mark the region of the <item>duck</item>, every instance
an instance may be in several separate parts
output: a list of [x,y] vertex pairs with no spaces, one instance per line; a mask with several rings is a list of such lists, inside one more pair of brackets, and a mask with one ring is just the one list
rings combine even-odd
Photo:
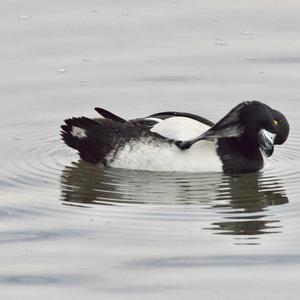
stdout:
[[256,173],[264,167],[264,157],[270,157],[273,153],[275,145],[281,145],[287,140],[289,133],[289,124],[286,117],[282,113],[259,101],[254,100],[241,102],[229,111],[225,116],[215,123],[201,116],[191,113],[172,111],[159,112],[145,117],[127,120],[107,110],[98,107],[94,108],[101,116],[101,118],[74,117],[65,120],[61,128],[61,136],[66,145],[78,151],[81,159],[87,162],[103,167],[163,172],[222,172],[226,174]]

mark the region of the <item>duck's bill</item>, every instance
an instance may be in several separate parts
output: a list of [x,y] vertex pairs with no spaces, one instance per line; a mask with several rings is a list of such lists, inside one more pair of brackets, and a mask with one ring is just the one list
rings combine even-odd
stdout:
[[271,156],[273,154],[274,148],[274,141],[277,135],[266,130],[262,129],[263,130],[260,130],[258,138],[260,148],[263,154],[267,157]]

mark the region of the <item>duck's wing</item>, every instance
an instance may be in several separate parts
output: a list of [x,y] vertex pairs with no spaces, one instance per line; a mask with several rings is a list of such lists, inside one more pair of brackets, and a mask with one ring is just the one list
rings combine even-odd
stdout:
[[202,134],[215,124],[214,123],[200,116],[194,114],[182,112],[170,111],[156,113],[144,118],[133,119],[128,121],[102,108],[95,108],[95,110],[101,115],[105,118],[113,121],[119,123],[124,123],[128,122],[134,125],[144,128],[160,135],[165,138],[172,140],[179,141],[185,141],[197,138],[198,136]]
[[241,122],[241,112],[245,106],[249,105],[249,102],[246,101],[239,104],[235,107],[219,121],[213,126],[203,133],[197,137],[186,141],[175,141],[176,145],[182,150],[190,148],[193,144],[201,140],[215,140],[221,138],[225,138],[240,137],[243,133],[245,129],[245,126],[243,122]]
[[138,119],[130,121],[135,123],[140,126],[143,125],[147,127],[151,132],[156,133],[162,136],[171,140],[176,140],[185,141],[196,138],[204,132],[208,130],[213,124],[212,122],[206,119],[196,115],[188,113],[170,111],[153,114],[143,119]]

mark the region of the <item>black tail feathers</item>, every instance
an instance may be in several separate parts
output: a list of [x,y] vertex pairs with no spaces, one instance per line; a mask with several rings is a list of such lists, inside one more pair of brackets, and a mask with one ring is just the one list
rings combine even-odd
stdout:
[[126,120],[114,114],[113,113],[106,110],[105,109],[96,107],[95,110],[101,115],[105,118],[110,119],[114,121],[119,123],[123,123],[127,122]]
[[92,163],[104,163],[103,154],[99,145],[99,136],[101,136],[102,130],[102,125],[100,121],[98,121],[84,117],[77,118],[65,119],[65,124],[61,126],[61,136],[63,141],[69,146],[75,149],[79,152],[81,158],[86,161]]

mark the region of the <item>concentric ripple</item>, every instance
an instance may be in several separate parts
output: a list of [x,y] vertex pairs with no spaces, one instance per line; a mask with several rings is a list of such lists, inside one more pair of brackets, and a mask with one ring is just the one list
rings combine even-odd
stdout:
[[[19,191],[25,196],[24,190],[30,190],[30,197],[35,195],[42,199],[50,200],[49,194],[57,193],[63,203],[74,206],[91,206],[98,204],[102,205],[146,208],[154,208],[157,215],[163,218],[167,215],[176,218],[185,218],[184,212],[189,211],[189,218],[202,219],[209,219],[211,226],[205,228],[217,233],[240,235],[251,235],[280,232],[280,218],[273,216],[270,207],[289,203],[289,198],[299,195],[298,177],[299,171],[299,155],[297,148],[300,139],[299,135],[292,135],[286,145],[276,148],[274,156],[268,161],[265,169],[260,173],[235,176],[227,176],[220,173],[159,173],[142,171],[122,170],[106,168],[102,169],[79,160],[78,156],[74,151],[63,144],[59,137],[59,122],[50,120],[28,123],[10,124],[1,127],[2,145],[0,152],[2,157],[0,186],[7,191],[1,196],[6,197]],[[284,213],[293,214],[287,208]]]
[[53,122],[37,122],[31,124],[25,123],[13,124],[6,127],[2,126],[2,130],[1,134],[3,143],[2,142],[1,155],[3,159],[1,165],[1,169],[3,184],[18,189],[33,187],[37,188],[36,190],[51,188],[56,188],[57,179],[62,169],[72,156],[75,158],[77,156],[63,146],[58,137],[58,129]]

